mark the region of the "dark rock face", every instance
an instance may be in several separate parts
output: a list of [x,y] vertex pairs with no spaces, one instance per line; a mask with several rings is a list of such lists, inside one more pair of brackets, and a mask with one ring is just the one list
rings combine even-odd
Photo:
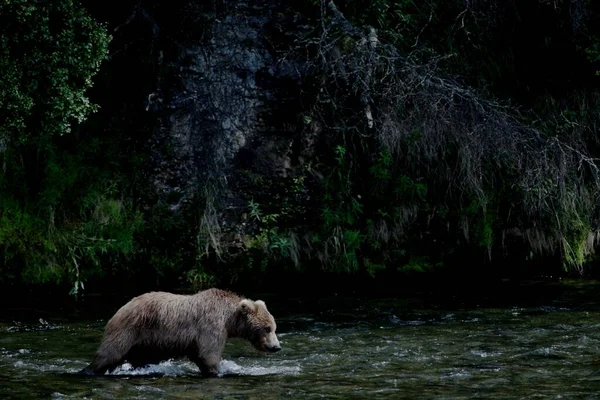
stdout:
[[275,2],[230,2],[214,12],[215,17],[206,24],[202,37],[179,45],[177,51],[162,61],[167,71],[161,80],[160,93],[151,95],[150,103],[159,103],[161,125],[152,139],[154,152],[152,182],[158,193],[168,199],[173,212],[208,190],[211,195],[219,196],[217,208],[224,209],[239,206],[240,194],[231,191],[241,171],[249,171],[273,178],[288,176],[294,168],[295,158],[292,149],[298,140],[300,79],[303,63],[299,60],[283,58],[289,47],[284,43],[300,33],[300,17],[287,9],[286,4]]

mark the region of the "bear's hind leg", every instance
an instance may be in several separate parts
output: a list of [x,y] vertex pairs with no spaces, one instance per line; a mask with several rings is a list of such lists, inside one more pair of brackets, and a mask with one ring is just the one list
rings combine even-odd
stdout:
[[131,347],[131,343],[127,335],[121,335],[119,336],[105,339],[102,343],[91,363],[85,368],[79,372],[80,374],[91,375],[103,374],[107,372],[111,372],[123,363],[126,355]]
[[85,368],[79,372],[79,374],[90,375],[101,375],[107,372],[109,373],[116,369],[120,365],[122,364],[123,360],[122,358],[116,358],[104,355],[97,353],[92,362]]

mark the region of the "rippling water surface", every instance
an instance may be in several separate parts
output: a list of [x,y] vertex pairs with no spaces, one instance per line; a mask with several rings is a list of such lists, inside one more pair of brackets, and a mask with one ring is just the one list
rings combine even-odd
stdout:
[[106,317],[94,319],[78,318],[65,319],[45,317],[40,321],[20,321],[13,315],[0,323],[0,398],[155,399],[275,399],[279,398],[384,399],[459,399],[600,398],[600,299],[597,282],[573,285],[569,291],[532,302],[507,302],[500,306],[445,301],[441,299],[428,302],[399,299],[269,299],[268,304],[278,321],[278,332],[283,348],[281,352],[267,355],[259,354],[243,341],[232,341],[227,344],[221,365],[221,377],[210,379],[199,378],[196,366],[185,360],[174,360],[137,370],[126,364],[112,374],[101,377],[81,377],[73,374],[88,363],[99,343],[103,326],[114,309],[107,310]]

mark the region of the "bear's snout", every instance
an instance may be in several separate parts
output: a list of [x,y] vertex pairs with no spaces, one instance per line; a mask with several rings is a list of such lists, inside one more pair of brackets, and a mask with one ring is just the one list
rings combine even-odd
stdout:
[[268,346],[266,347],[269,352],[277,352],[281,350],[281,346],[279,345],[275,345],[271,346]]
[[279,341],[275,333],[274,332],[270,332],[266,337],[264,337],[262,344],[263,350],[269,352],[276,352],[281,350],[281,346]]

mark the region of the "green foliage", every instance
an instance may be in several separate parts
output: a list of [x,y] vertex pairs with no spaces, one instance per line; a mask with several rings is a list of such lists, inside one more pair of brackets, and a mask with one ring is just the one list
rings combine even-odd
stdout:
[[71,0],[59,0],[47,2],[28,0],[5,0],[0,3],[0,138],[7,138],[23,143],[37,136],[69,133],[72,122],[82,122],[95,107],[86,96],[86,90],[92,86],[92,78],[107,55],[110,37],[102,26],[91,18],[82,7]]
[[[320,131],[314,159],[307,160],[319,178],[317,189],[311,192],[308,210],[285,196],[248,201],[249,237],[243,238],[247,248],[263,253],[251,252],[249,268],[256,268],[259,258],[261,271],[270,266],[266,260],[299,258],[318,265],[318,270],[352,273],[359,271],[375,276],[385,270],[403,273],[425,273],[451,262],[461,267],[475,259],[491,261],[491,254],[508,254],[518,260],[520,250],[501,248],[510,233],[542,255],[559,252],[568,265],[580,266],[588,259],[597,193],[594,188],[596,154],[589,155],[584,142],[593,143],[593,152],[598,153],[596,128],[600,121],[593,111],[599,93],[590,89],[590,95],[578,103],[564,93],[597,86],[586,74],[598,60],[597,31],[593,23],[598,6],[580,4],[585,10],[577,18],[567,3],[526,1],[508,5],[499,1],[488,2],[387,0],[331,2],[310,0],[296,5],[313,31],[302,43],[302,57],[309,53],[305,92],[307,108],[298,111],[301,126]],[[255,177],[255,190],[273,178]],[[288,183],[287,194],[304,185]],[[529,26],[540,21],[540,30],[531,31]]]
[[398,272],[399,271],[406,274],[409,273],[421,273],[428,272],[432,270],[441,266],[442,263],[432,264],[429,256],[419,256],[415,255],[410,257],[409,261],[405,264],[398,268]]
[[386,269],[386,265],[381,263],[376,263],[372,262],[369,258],[365,258],[364,260],[365,270],[369,276],[374,277],[372,278],[376,277],[377,273],[378,273],[385,270]]
[[[596,77],[600,55],[597,4],[579,1],[579,17],[569,2],[488,2],[391,0],[330,2],[311,0],[285,5],[303,12],[292,17],[309,37],[294,37],[294,26],[287,37],[294,47],[273,51],[292,59],[296,50],[308,57],[300,91],[305,109],[296,110],[299,125],[315,134],[314,157],[302,155],[304,167],[293,166],[291,178],[243,170],[235,188],[247,201],[244,218],[234,223],[233,211],[212,200],[178,213],[169,208],[182,194],[174,193],[165,201],[138,181],[137,171],[147,158],[145,146],[122,146],[133,141],[139,120],[127,102],[112,107],[105,121],[81,124],[97,107],[86,97],[93,78],[107,54],[110,35],[75,1],[0,0],[0,245],[0,281],[69,283],[75,296],[96,276],[143,276],[150,280],[176,275],[196,290],[216,283],[221,277],[238,272],[213,266],[211,257],[242,253],[252,274],[290,265],[347,273],[363,272],[375,278],[380,272],[421,273],[432,271],[446,262],[460,263],[500,247],[506,232],[517,232],[537,255],[559,253],[566,268],[582,270],[597,242],[597,195],[594,189],[599,104]],[[213,22],[212,11],[187,4],[200,18],[189,17],[196,38]],[[169,31],[168,18],[161,18],[161,39],[192,37],[179,26]],[[142,49],[137,56],[145,66],[158,51]],[[168,143],[160,151],[175,158],[177,149]],[[107,83],[123,65],[109,65]],[[153,70],[148,74],[165,82],[163,71]],[[133,95],[135,103],[148,92],[144,81],[142,92]],[[493,99],[509,99],[514,108]],[[367,106],[372,125],[365,121]],[[505,254],[527,254],[510,249]],[[342,14],[333,15],[333,4]]]
[[73,282],[76,295],[78,288],[82,288],[82,283],[88,275],[100,272],[96,268],[101,267],[101,261],[112,254],[127,255],[133,253],[133,237],[142,227],[141,214],[132,212],[119,200],[108,198],[99,193],[95,200],[82,206],[81,212],[88,218],[55,226],[55,217],[48,220],[25,211],[15,201],[6,201],[1,203],[2,211],[0,215],[0,242],[2,243],[3,261],[1,279],[20,277],[28,283],[59,283],[66,280]]
[[483,248],[490,250],[493,243],[493,235],[494,229],[493,224],[495,219],[493,214],[490,209],[490,205],[489,201],[482,202],[478,199],[474,199],[462,210],[463,220],[463,224],[465,224],[465,229],[472,230],[471,234],[473,235],[473,243]]
[[427,188],[426,184],[422,183],[416,182],[409,176],[405,175],[401,175],[397,180],[394,190],[394,194],[400,199],[406,201],[425,201],[427,194]]
[[[317,92],[310,114],[313,122],[330,129],[328,145],[335,155],[328,160],[321,215],[325,232],[319,232],[320,243],[343,242],[343,230],[352,229],[365,234],[360,256],[387,264],[400,263],[415,271],[425,271],[420,257],[431,255],[426,263],[436,266],[440,259],[461,265],[461,259],[486,253],[491,261],[492,249],[503,246],[508,235],[512,245],[530,247],[538,255],[559,256],[578,270],[591,253],[590,239],[597,228],[599,186],[597,127],[600,121],[595,110],[598,104],[597,78],[589,72],[598,70],[598,5],[581,1],[575,14],[567,3],[523,1],[510,6],[498,1],[465,3],[461,1],[352,1],[321,4],[323,29],[315,42]],[[504,249],[493,253],[518,258],[519,251]],[[354,213],[348,205],[354,199],[361,204],[361,213]],[[538,21],[541,29],[532,32],[527,28]]]
[[[585,48],[585,53],[588,59],[592,64],[596,65],[600,65],[600,36],[594,36],[589,46]],[[596,76],[600,76],[600,66],[595,71]]]
[[[356,163],[346,144],[337,144],[332,147],[332,161],[325,170],[326,174],[323,180],[323,194],[318,198],[321,207],[316,226],[309,226],[310,233],[304,233],[306,239],[310,242],[312,257],[318,259],[323,269],[334,272],[355,273],[361,271],[373,277],[385,269],[391,254],[397,254],[402,241],[396,240],[395,244],[391,244],[386,225],[393,223],[394,219],[403,218],[401,205],[412,203],[424,204],[427,197],[427,185],[397,171],[390,151],[382,149],[374,153],[369,168],[363,168]],[[288,206],[286,201],[261,204],[250,198],[247,207],[250,222],[256,224],[256,233],[244,239],[245,247],[251,251],[247,268],[252,268],[259,258],[261,271],[268,267],[270,260],[287,260],[299,265],[299,253],[298,244],[292,230],[283,228],[283,219],[299,220],[302,216],[294,208]],[[290,183],[290,192],[299,193],[304,179],[294,178]],[[369,172],[368,178],[360,178],[363,171]],[[405,249],[400,249],[401,259],[406,257]]]
[[120,197],[114,178],[104,169],[89,164],[95,154],[94,139],[72,135],[71,130],[98,108],[87,98],[87,91],[92,85],[92,79],[107,56],[110,37],[103,26],[92,19],[81,5],[71,0],[44,2],[25,0],[3,0],[0,4],[0,158],[4,167],[0,183],[0,251],[0,279],[9,281],[18,279],[31,283],[57,283],[68,281],[72,283],[71,294],[76,295],[84,288],[83,281],[90,275],[101,272],[101,264],[114,258],[126,257],[134,252],[134,235],[143,228],[142,218],[129,201]]
[[359,254],[364,238],[360,228],[360,221],[364,210],[360,195],[353,193],[354,186],[352,180],[352,161],[344,145],[338,145],[334,147],[335,163],[325,181],[326,192],[323,198],[323,206],[321,214],[322,222],[320,236],[327,239],[321,243],[321,249],[326,268],[332,271],[355,272],[360,269],[360,263]]
[[206,273],[205,269],[199,264],[185,273],[186,278],[188,283],[191,285],[193,290],[196,291],[202,290],[214,286],[216,282],[216,278],[214,275],[207,272]]
[[258,222],[258,233],[250,237],[246,243],[246,247],[251,250],[254,249],[259,250],[263,256],[261,269],[265,268],[269,258],[276,260],[285,259],[294,259],[296,250],[289,232],[280,233],[280,229],[277,225],[281,214],[277,213],[267,213],[263,214],[260,210],[260,206],[253,200],[249,200],[248,205],[250,217]]
[[378,193],[382,193],[389,183],[392,176],[391,171],[392,161],[392,157],[391,153],[388,149],[384,149],[384,150],[380,152],[374,164],[370,169],[370,172],[374,179],[374,188]]
[[562,257],[563,268],[567,271],[574,270],[582,272],[586,263],[593,259],[594,249],[597,245],[598,239],[598,232],[593,230],[587,221],[581,215],[573,214],[568,214],[564,216],[565,224],[569,229],[560,237],[560,246]]
[[260,221],[261,219],[261,215],[260,211],[259,206],[254,200],[249,200],[248,205],[250,213],[250,217]]

